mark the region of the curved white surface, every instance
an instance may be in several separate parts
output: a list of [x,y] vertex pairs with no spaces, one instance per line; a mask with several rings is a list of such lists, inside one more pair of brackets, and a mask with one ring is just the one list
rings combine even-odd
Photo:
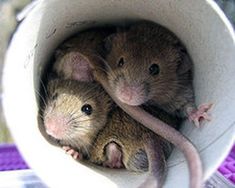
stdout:
[[[182,130],[185,135],[194,143],[200,152],[205,170],[205,180],[215,170],[226,155],[234,140],[235,125],[235,38],[231,26],[220,9],[210,0],[183,0],[179,1],[165,0],[150,0],[146,1],[140,0],[95,0],[74,0],[66,1],[52,0],[50,1],[42,1],[27,17],[21,24],[14,36],[10,45],[6,58],[3,75],[3,99],[4,111],[7,123],[20,150],[29,164],[44,181],[51,187],[67,187],[82,186],[93,187],[135,187],[144,180],[146,174],[140,175],[122,171],[102,170],[88,167],[74,161],[61,150],[47,143],[38,130],[37,121],[37,114],[38,110],[35,93],[38,88],[41,71],[56,46],[64,39],[76,31],[98,24],[111,22],[126,19],[150,19],[167,27],[179,36],[186,45],[195,64],[195,83],[196,103],[211,102],[215,103],[211,112],[214,121],[206,122],[201,129],[194,128],[190,123],[186,122]],[[170,188],[175,187],[186,188],[189,180],[187,167],[184,157],[179,151],[175,150],[169,160],[169,171],[164,188]]]

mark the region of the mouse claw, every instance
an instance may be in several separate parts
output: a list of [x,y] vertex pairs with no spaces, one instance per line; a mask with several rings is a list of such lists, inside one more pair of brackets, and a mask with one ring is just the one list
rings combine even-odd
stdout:
[[197,110],[193,110],[190,114],[189,112],[189,120],[194,123],[194,124],[198,129],[200,126],[200,122],[203,120],[211,121],[212,119],[212,118],[208,113],[208,111],[212,106],[214,104],[210,103],[205,103],[207,104],[203,104],[199,106]]
[[79,153],[80,152],[75,151],[75,150],[68,146],[63,146],[62,149],[65,150],[66,154],[70,155],[71,156],[75,159],[81,159],[81,157]]

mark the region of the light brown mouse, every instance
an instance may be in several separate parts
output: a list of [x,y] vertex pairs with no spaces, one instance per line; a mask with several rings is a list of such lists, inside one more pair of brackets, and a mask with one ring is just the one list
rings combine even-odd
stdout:
[[[94,140],[98,133],[105,125],[107,121],[108,113],[110,111],[111,101],[110,97],[105,93],[104,93],[102,88],[98,84],[88,83],[82,82],[78,84],[74,81],[56,79],[52,79],[52,80],[48,82],[47,88],[47,92],[46,105],[42,107],[43,109],[43,119],[45,130],[52,138],[56,139],[61,146],[70,146],[73,148],[79,148],[79,150],[83,155],[85,157],[89,155],[89,151],[92,146]],[[99,98],[96,100],[94,100],[94,96]],[[95,106],[95,110],[91,109]]]
[[[106,93],[101,86],[95,83],[85,82],[80,82],[73,80],[66,80],[57,79],[49,81],[47,89],[48,91],[48,97],[47,104],[44,110],[44,123],[46,132],[52,137],[58,140],[61,145],[66,146],[70,153],[75,157],[83,158],[93,163],[105,166],[120,168],[124,166],[127,170],[137,172],[143,172],[150,171],[150,176],[142,186],[149,185],[152,187],[162,187],[166,174],[166,160],[171,152],[172,146],[163,139],[131,118],[131,117],[118,107],[112,105],[111,99]],[[177,124],[176,120],[168,114],[159,110],[158,113],[158,118],[169,124]],[[79,152],[77,153],[68,148],[73,148],[71,149]]]
[[210,108],[212,104],[204,104],[197,108],[195,104],[195,99],[193,87],[193,64],[186,49],[179,39],[171,32],[167,29],[157,24],[146,21],[142,21],[134,24],[124,31],[113,34],[107,38],[105,44],[107,52],[106,61],[107,78],[110,86],[113,90],[115,95],[120,101],[129,105],[136,106],[144,104],[149,104],[157,106],[169,113],[183,117],[188,117],[198,127],[201,120],[204,119],[209,120],[211,119],[207,112]]

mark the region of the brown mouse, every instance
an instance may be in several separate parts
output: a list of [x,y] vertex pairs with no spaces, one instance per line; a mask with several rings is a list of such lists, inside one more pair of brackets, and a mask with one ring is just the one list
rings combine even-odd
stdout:
[[[57,48],[51,59],[51,64],[47,68],[45,72],[41,81],[41,86],[40,93],[37,93],[40,98],[40,106],[45,106],[45,99],[43,98],[47,98],[48,94],[45,86],[49,80],[59,77],[65,79],[71,79],[88,82],[93,81],[92,68],[87,62],[96,62],[102,55],[104,50],[102,45],[105,38],[109,35],[113,33],[115,29],[110,27],[106,28],[94,28],[83,31],[67,39],[61,44]],[[46,133],[44,124],[40,115],[38,119],[39,124],[39,128],[41,133],[47,140],[49,142],[54,145],[61,145],[57,140],[47,134]],[[44,109],[40,107],[39,110],[39,114],[43,113]],[[99,65],[102,66],[102,64]]]
[[[190,141],[186,138],[179,132],[165,123],[154,117],[145,111],[138,107],[130,106],[123,103],[117,98],[115,94],[111,88],[107,78],[107,72],[104,68],[104,60],[98,57],[90,59],[90,53],[84,60],[87,62],[82,64],[87,64],[88,68],[86,68],[87,72],[87,75],[92,75],[96,81],[100,82],[105,89],[115,102],[130,115],[136,120],[153,131],[167,140],[173,144],[181,150],[185,156],[189,166],[190,176],[190,188],[199,188],[202,183],[202,167],[200,157],[196,149]],[[68,58],[68,63],[67,61],[62,61],[68,66],[74,66],[74,63],[69,62],[72,58]],[[84,54],[83,50],[77,50],[77,54]],[[74,74],[79,74],[79,68],[74,70],[78,71]],[[80,63],[79,61],[75,61],[75,63]],[[88,72],[92,69],[92,73]],[[74,79],[73,75],[71,78]],[[69,49],[72,50],[74,49]]]
[[157,106],[169,113],[183,117],[188,117],[198,127],[201,120],[204,119],[209,120],[211,119],[207,112],[210,108],[212,104],[203,104],[197,109],[195,103],[193,87],[193,64],[189,56],[185,47],[175,35],[167,29],[157,24],[146,21],[142,21],[132,25],[126,31],[113,34],[107,38],[105,46],[107,51],[106,62],[107,77],[108,77],[110,87],[113,89],[114,93],[120,101],[129,105],[136,106],[144,104],[149,104]]
[[174,128],[147,112],[141,108],[136,106],[131,106],[121,102],[116,96],[113,91],[110,87],[107,77],[106,72],[102,71],[98,68],[93,70],[93,73],[95,80],[102,84],[103,87],[106,91],[112,98],[117,105],[119,106],[133,118],[151,130],[155,133],[161,136],[181,150],[185,157],[189,167],[190,179],[190,188],[201,188],[203,180],[203,176],[202,163],[198,152],[194,145],[187,138]]
[[[74,150],[77,150],[80,158],[83,158],[93,163],[105,166],[121,168],[123,165],[128,171],[141,172],[151,171],[150,176],[142,186],[152,184],[152,187],[162,187],[166,173],[166,160],[171,152],[172,148],[170,144],[134,120],[120,108],[112,105],[111,99],[106,93],[101,86],[95,83],[85,82],[80,82],[73,80],[66,80],[56,79],[49,82],[47,87],[48,93],[48,97],[47,104],[44,111],[44,122],[46,133],[58,140],[61,145],[70,147]],[[158,110],[158,118],[169,124],[173,124],[177,123],[175,119],[163,111]],[[72,154],[77,158],[76,152]]]

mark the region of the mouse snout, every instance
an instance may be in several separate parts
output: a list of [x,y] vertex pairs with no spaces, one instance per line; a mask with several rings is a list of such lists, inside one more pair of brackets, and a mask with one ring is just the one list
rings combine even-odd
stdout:
[[63,139],[66,134],[67,129],[68,131],[68,127],[67,125],[68,119],[65,117],[60,116],[56,115],[52,115],[45,118],[44,122],[47,134],[48,134],[53,137],[57,139]]
[[136,106],[143,104],[146,100],[145,90],[143,84],[135,85],[131,85],[125,82],[121,83],[120,82],[116,89],[115,93],[118,98],[120,101],[129,105]]

